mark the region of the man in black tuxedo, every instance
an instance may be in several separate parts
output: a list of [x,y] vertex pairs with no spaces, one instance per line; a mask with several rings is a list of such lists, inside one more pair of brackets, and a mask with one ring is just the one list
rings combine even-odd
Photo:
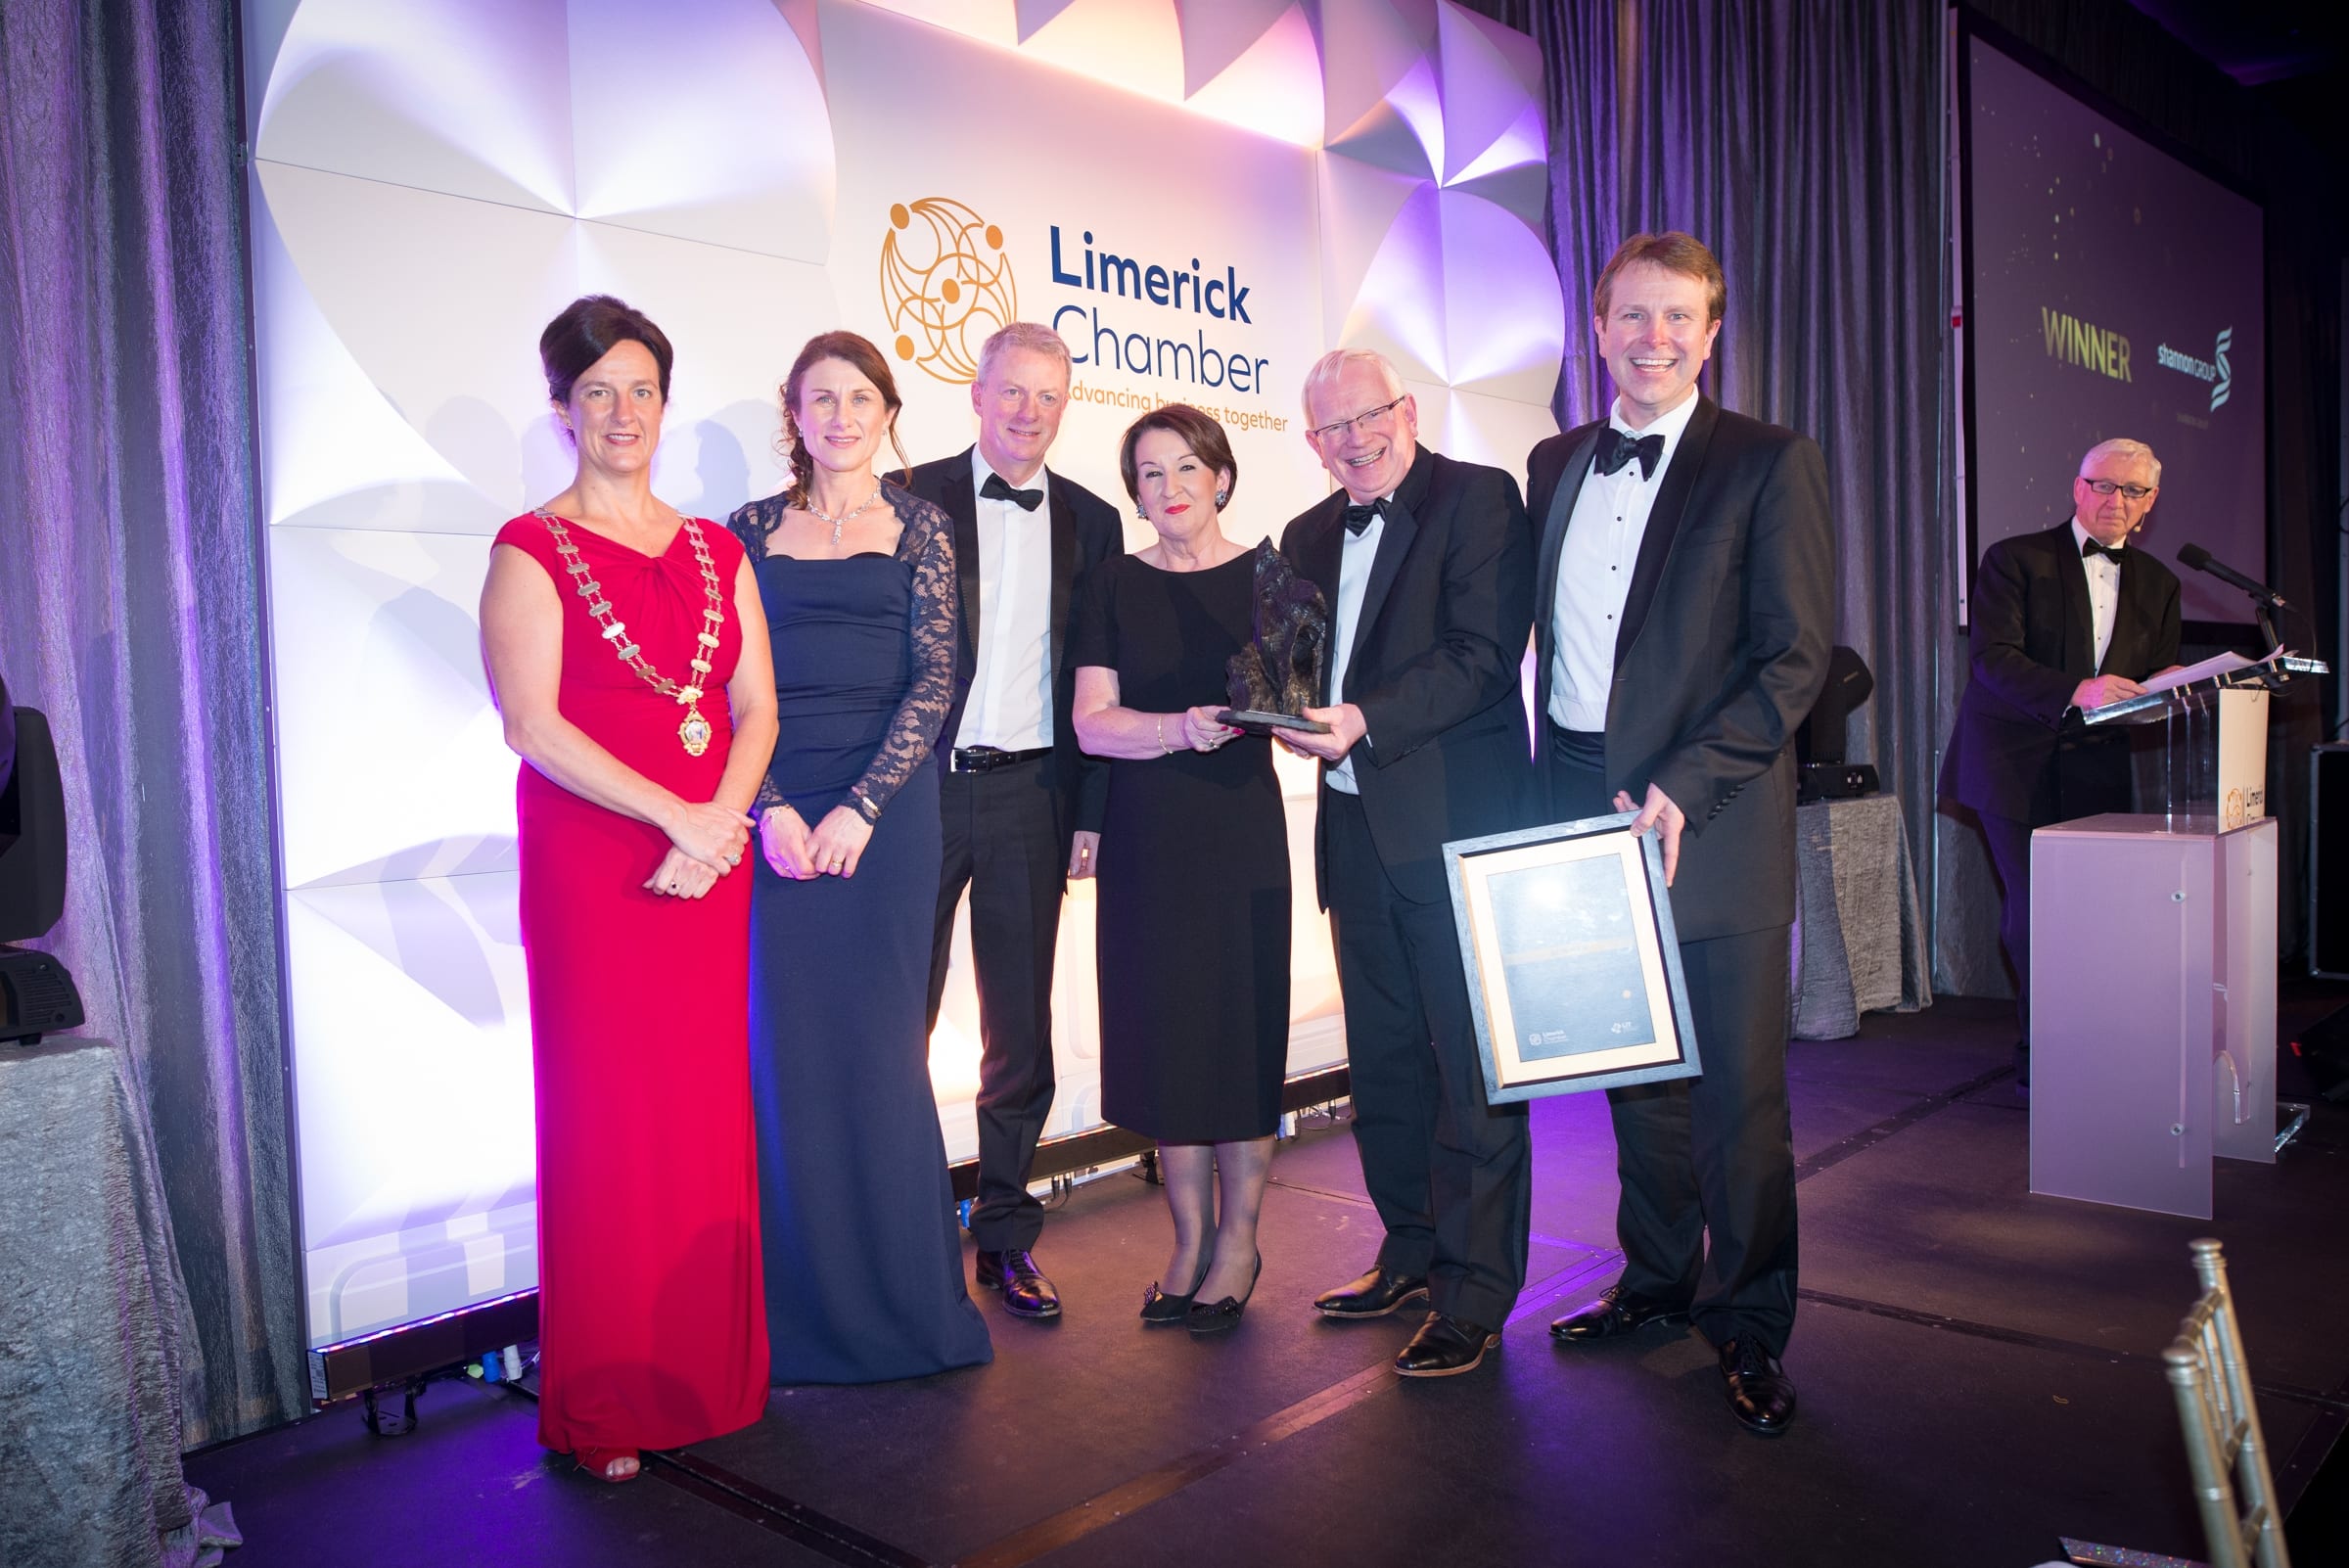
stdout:
[[933,1030],[942,1004],[956,909],[968,885],[983,1051],[978,1108],[980,1184],[972,1219],[978,1285],[1002,1291],[1007,1312],[1026,1318],[1058,1316],[1060,1296],[1031,1256],[1042,1224],[1042,1205],[1027,1191],[1035,1151],[1055,1091],[1050,999],[1064,882],[1092,876],[1106,796],[1106,765],[1081,753],[1069,718],[1075,673],[1065,657],[1073,586],[1096,562],[1123,549],[1122,522],[1110,504],[1044,466],[1067,401],[1072,363],[1064,341],[1046,326],[1013,322],[987,340],[971,396],[981,429],[973,448],[912,469],[908,486],[953,519],[959,584],[959,640],[953,702],[938,740],[944,848],[927,1008]]
[[1609,417],[1544,440],[1530,454],[1529,498],[1541,542],[1536,582],[1538,771],[1552,821],[1637,810],[1636,828],[1658,832],[1703,1076],[1610,1091],[1622,1187],[1617,1225],[1626,1270],[1598,1300],[1551,1324],[1559,1342],[1582,1344],[1691,1318],[1717,1350],[1732,1413],[1756,1433],[1780,1433],[1794,1417],[1794,1388],[1780,1361],[1796,1311],[1796,1213],[1785,1069],[1790,943],[1796,885],[1792,738],[1821,689],[1836,613],[1835,558],[1823,456],[1809,438],[1724,410],[1696,391],[1726,307],[1725,276],[1709,250],[1687,234],[1636,235],[1612,257],[1594,288],[1594,333],[1618,394]]
[[2074,516],[2053,529],[2000,540],[1986,550],[1972,584],[1969,619],[1970,675],[1944,761],[1939,791],[1977,813],[2002,889],[2001,939],[2016,977],[2021,1038],[2016,1046],[2017,1085],[2028,1093],[2030,838],[2034,828],[2133,807],[2127,736],[2085,727],[2083,712],[2142,694],[2141,680],[2177,662],[2181,636],[2181,586],[2173,572],[2149,553],[2126,544],[2157,500],[2161,465],[2144,442],[2115,438],[2090,448],[2073,483]]
[[1347,1034],[1356,1134],[1366,1185],[1387,1232],[1372,1269],[1314,1301],[1326,1317],[1380,1317],[1425,1296],[1432,1312],[1394,1364],[1406,1377],[1468,1372],[1494,1347],[1524,1281],[1529,1228],[1531,1164],[1524,1105],[1487,1105],[1441,845],[1519,826],[1529,799],[1530,770],[1519,669],[1529,630],[1532,541],[1514,478],[1498,470],[1453,461],[1416,443],[1416,406],[1391,364],[1376,353],[1339,350],[1321,357],[1305,383],[1308,441],[1343,488],[1287,525],[1281,549],[1332,607],[1324,707],[1305,711],[1331,733],[1280,732],[1284,745],[1323,761],[1316,840],[1316,890],[1331,920]]

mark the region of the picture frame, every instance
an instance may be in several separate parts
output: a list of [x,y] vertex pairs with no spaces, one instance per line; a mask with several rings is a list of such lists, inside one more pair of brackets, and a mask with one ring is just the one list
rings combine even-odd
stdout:
[[1636,813],[1625,812],[1448,843],[1443,850],[1489,1101],[1496,1103],[1694,1077],[1701,1064],[1657,838],[1629,832]]

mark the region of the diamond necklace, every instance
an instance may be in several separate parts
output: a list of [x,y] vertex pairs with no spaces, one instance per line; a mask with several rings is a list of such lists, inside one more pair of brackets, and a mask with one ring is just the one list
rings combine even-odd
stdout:
[[677,731],[687,755],[698,758],[705,754],[714,734],[712,725],[697,708],[712,667],[711,658],[720,642],[717,632],[723,621],[723,600],[708,545],[694,519],[678,518],[694,551],[705,592],[704,624],[691,665],[693,684],[682,685],[659,673],[643,657],[639,645],[629,639],[571,536],[564,520],[541,510],[535,514],[546,526],[587,610],[601,627],[601,636],[613,645],[617,656],[661,695],[671,696],[688,711]]
[[820,510],[813,504],[811,485],[803,501],[803,508],[819,521],[831,525],[830,547],[837,549],[841,543],[843,529],[846,523],[852,520],[879,500],[883,491],[877,481],[875,489],[864,501],[835,517]]

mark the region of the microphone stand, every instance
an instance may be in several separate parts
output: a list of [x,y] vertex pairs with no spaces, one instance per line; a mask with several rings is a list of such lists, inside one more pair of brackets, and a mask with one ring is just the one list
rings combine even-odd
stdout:
[[2271,605],[2266,600],[2256,596],[2251,596],[2257,624],[2262,638],[2261,657],[2265,658],[2282,648],[2282,641],[2274,619]]

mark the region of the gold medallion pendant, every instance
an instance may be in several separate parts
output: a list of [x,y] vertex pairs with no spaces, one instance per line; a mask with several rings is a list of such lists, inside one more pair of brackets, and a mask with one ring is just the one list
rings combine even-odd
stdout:
[[696,521],[679,516],[680,528],[692,546],[704,590],[703,626],[697,636],[696,656],[691,659],[692,681],[684,685],[661,674],[647,662],[639,645],[630,639],[572,538],[565,521],[541,510],[535,513],[544,523],[586,608],[619,658],[658,693],[687,707],[688,712],[677,732],[686,754],[697,759],[705,754],[714,736],[713,726],[698,711],[698,701],[713,668],[710,656],[722,644],[717,632],[723,621],[723,600],[712,558]]

